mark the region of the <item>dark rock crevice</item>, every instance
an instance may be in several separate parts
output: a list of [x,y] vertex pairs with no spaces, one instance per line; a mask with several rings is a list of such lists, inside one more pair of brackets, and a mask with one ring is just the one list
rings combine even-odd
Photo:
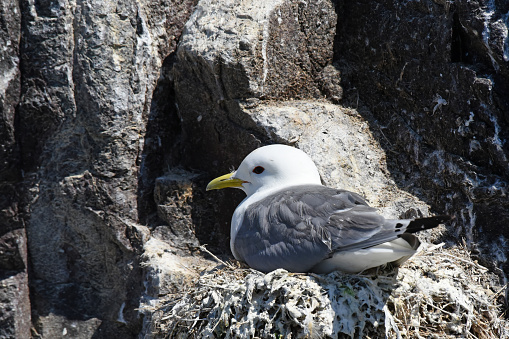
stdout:
[[181,155],[179,148],[181,147],[182,131],[180,120],[175,103],[175,96],[171,72],[173,67],[175,55],[171,54],[170,56],[166,57],[163,63],[157,84],[152,94],[151,106],[148,114],[147,125],[140,165],[140,172],[138,182],[138,218],[142,224],[153,224],[150,220],[154,215],[156,208],[154,200],[154,184],[157,177],[161,176],[170,168],[177,166],[180,162]]

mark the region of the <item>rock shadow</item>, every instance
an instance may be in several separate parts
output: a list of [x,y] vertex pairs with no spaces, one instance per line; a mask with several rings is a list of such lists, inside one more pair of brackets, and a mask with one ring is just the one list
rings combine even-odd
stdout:
[[[140,172],[138,183],[138,215],[140,223],[149,227],[153,235],[180,250],[181,256],[196,252],[198,245],[206,245],[209,250],[218,255],[231,255],[229,248],[230,217],[238,203],[243,199],[242,192],[235,191],[221,192],[205,192],[206,184],[216,176],[229,171],[230,165],[220,159],[212,163],[205,161],[211,157],[202,155],[207,151],[207,145],[196,146],[192,139],[204,134],[215,135],[216,131],[209,124],[203,124],[202,128],[194,128],[190,131],[183,128],[176,97],[173,76],[173,69],[177,56],[173,53],[164,60],[159,79],[153,93],[141,159]],[[218,154],[218,146],[210,145],[210,154]]]

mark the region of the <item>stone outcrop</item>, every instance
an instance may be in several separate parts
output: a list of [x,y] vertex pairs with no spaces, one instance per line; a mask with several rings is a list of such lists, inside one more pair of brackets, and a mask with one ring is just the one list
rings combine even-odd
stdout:
[[10,338],[21,337],[29,337],[31,324],[29,292],[28,285],[27,239],[23,219],[20,214],[21,204],[21,173],[20,168],[21,158],[15,132],[16,109],[20,95],[20,54],[21,20],[19,3],[15,1],[3,1],[0,5],[0,133],[0,337]]
[[[470,245],[485,243],[485,264],[509,272],[508,262],[503,257],[493,258],[490,252],[508,252],[502,240],[509,237],[506,226],[509,215],[508,185],[509,181],[509,149],[507,128],[509,107],[508,91],[509,75],[508,5],[503,3],[476,1],[471,2],[417,1],[408,3],[380,2],[376,4],[357,2],[342,6],[343,20],[339,20],[335,44],[335,58],[342,66],[343,86],[348,89],[350,97],[359,96],[377,120],[378,127],[387,139],[384,147],[389,155],[398,184],[409,191],[420,195],[436,208],[444,208],[458,217],[456,235],[465,238]],[[361,17],[369,17],[373,20],[356,20]]]
[[425,239],[446,241],[449,247],[466,242],[476,259],[490,269],[492,283],[503,285],[508,273],[507,246],[509,215],[509,117],[509,7],[502,2],[392,1],[275,1],[191,0],[151,2],[123,0],[115,2],[88,0],[37,1],[4,1],[0,6],[0,320],[1,337],[64,337],[97,338],[149,336],[154,331],[151,310],[137,311],[140,306],[193,285],[197,273],[212,265],[198,246],[205,244],[213,254],[225,260],[229,258],[229,221],[236,204],[243,198],[241,192],[204,192],[207,181],[236,167],[247,153],[263,144],[288,143],[307,151],[317,163],[325,184],[359,191],[387,215],[395,217],[447,213],[455,216],[455,222],[443,233],[428,234]]
[[[178,37],[195,4],[191,1],[163,1],[157,4],[128,1],[30,1],[2,2],[2,79],[1,83],[2,135],[2,241],[3,256],[10,256],[2,268],[2,300],[15,300],[1,309],[8,329],[13,330],[5,336],[28,337],[32,325],[32,336],[45,338],[70,337],[135,337],[141,328],[141,318],[136,310],[144,287],[140,263],[142,233],[134,226],[138,220],[137,195],[138,177],[148,116],[151,112],[152,97],[165,58],[175,50]],[[14,283],[17,287],[19,298],[11,298]],[[4,227],[14,229],[13,233],[4,234]],[[13,236],[19,245],[11,246]],[[28,265],[26,257],[25,245],[28,250]]]

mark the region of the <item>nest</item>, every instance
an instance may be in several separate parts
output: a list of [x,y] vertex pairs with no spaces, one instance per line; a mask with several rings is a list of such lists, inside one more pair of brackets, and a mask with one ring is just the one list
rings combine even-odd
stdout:
[[398,269],[380,269],[361,275],[349,275],[336,272],[326,275],[294,274],[279,270],[266,274],[250,269],[239,268],[228,264],[202,275],[188,291],[177,295],[168,295],[142,307],[150,322],[149,336],[156,338],[253,338],[324,338],[331,337],[378,338],[382,337],[399,338],[509,338],[509,322],[501,318],[497,298],[503,290],[493,291],[490,285],[490,274],[488,270],[470,259],[469,254],[464,248],[444,249],[440,246],[432,246],[423,250]]

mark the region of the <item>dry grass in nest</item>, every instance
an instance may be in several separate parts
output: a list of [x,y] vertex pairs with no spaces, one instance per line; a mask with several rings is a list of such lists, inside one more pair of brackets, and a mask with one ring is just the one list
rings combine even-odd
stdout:
[[194,286],[178,295],[167,295],[151,306],[145,305],[142,309],[150,318],[152,337],[157,338],[235,338],[239,337],[304,338],[341,337],[376,338],[509,338],[509,323],[500,317],[500,305],[495,304],[498,290],[492,290],[489,271],[470,259],[469,254],[464,248],[444,249],[440,246],[431,246],[423,250],[397,270],[383,269],[375,270],[362,275],[349,275],[336,272],[326,275],[294,274],[279,270],[267,274],[226,264],[200,277]]

